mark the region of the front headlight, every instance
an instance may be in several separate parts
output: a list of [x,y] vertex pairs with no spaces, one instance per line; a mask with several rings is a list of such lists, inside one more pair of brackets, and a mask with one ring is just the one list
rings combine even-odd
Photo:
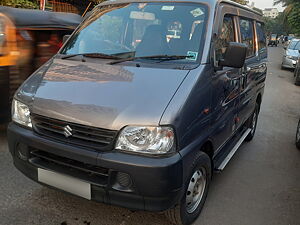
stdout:
[[32,125],[30,116],[30,112],[29,107],[19,101],[14,99],[12,103],[12,120],[17,123],[22,125],[25,126],[32,128]]
[[151,154],[155,155],[156,154],[165,154],[170,152],[175,149],[174,143],[175,139],[174,136],[174,132],[172,128],[164,126],[154,127],[146,127],[126,126],[121,132],[118,138],[116,145],[116,149],[133,152]]

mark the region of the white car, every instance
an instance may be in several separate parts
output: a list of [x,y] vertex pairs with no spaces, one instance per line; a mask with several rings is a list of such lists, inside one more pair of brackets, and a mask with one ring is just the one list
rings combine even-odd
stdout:
[[282,68],[293,69],[295,69],[298,59],[300,55],[299,51],[300,49],[300,39],[293,39],[288,46],[288,47],[285,48],[285,52],[283,56],[282,64]]

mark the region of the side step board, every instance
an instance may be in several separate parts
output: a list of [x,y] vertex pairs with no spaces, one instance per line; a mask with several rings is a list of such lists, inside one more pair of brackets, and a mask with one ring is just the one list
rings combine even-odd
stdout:
[[251,131],[251,130],[252,129],[248,128],[236,144],[229,153],[223,161],[219,166],[217,169],[218,170],[223,170],[233,156],[239,148],[246,138]]

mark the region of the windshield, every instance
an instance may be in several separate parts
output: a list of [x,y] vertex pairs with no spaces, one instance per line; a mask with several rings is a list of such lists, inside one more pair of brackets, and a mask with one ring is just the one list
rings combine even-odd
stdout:
[[[123,58],[150,56],[156,55],[189,56],[189,57],[172,61],[168,61],[168,63],[194,63],[199,60],[204,43],[203,39],[205,32],[205,26],[207,18],[207,7],[201,4],[183,3],[165,3],[136,3],[112,5],[99,7],[94,10],[91,16],[87,18],[66,44],[60,53],[65,54],[99,53],[116,56]],[[142,59],[150,61],[150,59]]]
[[289,46],[288,49],[295,50],[300,50],[300,41],[292,41]]

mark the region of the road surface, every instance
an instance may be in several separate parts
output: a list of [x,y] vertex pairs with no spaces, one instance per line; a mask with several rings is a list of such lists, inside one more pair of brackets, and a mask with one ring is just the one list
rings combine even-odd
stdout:
[[[222,173],[214,174],[208,198],[203,210],[195,225],[300,225],[300,153],[294,145],[295,139],[296,124],[300,116],[300,87],[293,85],[293,75],[291,71],[280,69],[281,57],[283,51],[281,47],[269,49],[269,68],[264,99],[263,100],[262,109],[259,119],[256,136],[251,143],[243,144],[239,150]],[[79,224],[102,225],[170,225],[163,214],[144,212],[133,212],[129,210],[89,201],[41,186],[28,179],[14,168],[7,146],[6,138],[3,133],[0,137],[0,225],[75,225]]]

